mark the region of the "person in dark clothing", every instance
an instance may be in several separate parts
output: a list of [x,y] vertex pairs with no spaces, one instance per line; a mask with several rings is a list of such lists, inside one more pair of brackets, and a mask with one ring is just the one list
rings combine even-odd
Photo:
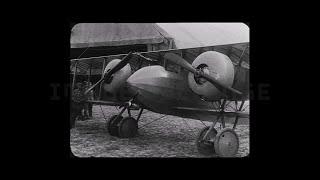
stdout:
[[[87,102],[86,105],[86,114],[88,118],[92,118],[92,112],[93,104],[91,102]],[[93,90],[89,91],[91,92],[88,92],[87,96],[86,94],[87,101],[91,101],[94,100],[93,94]],[[92,83],[91,82],[87,82],[87,85],[86,90],[90,88],[92,85]]]
[[71,108],[70,127],[73,128],[75,124],[77,117],[79,117],[83,119],[82,112],[82,111],[84,108],[84,103],[86,99],[85,100],[84,91],[85,90],[82,84],[81,83],[77,83],[76,85],[76,89],[73,90],[72,95],[71,104]]

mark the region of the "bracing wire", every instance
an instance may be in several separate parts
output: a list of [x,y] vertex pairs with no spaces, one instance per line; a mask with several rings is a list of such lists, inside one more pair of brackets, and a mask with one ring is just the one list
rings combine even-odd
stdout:
[[206,128],[207,126],[201,119],[200,121]]
[[102,113],[105,120],[106,122],[107,120],[105,116],[102,108],[101,105],[99,105]]
[[150,122],[145,124],[138,128],[140,129],[152,123],[161,119],[166,116],[168,115],[164,115]]

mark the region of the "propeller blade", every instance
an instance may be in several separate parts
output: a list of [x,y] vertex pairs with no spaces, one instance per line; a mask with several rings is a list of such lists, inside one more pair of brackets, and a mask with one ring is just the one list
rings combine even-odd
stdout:
[[90,88],[86,90],[84,94],[87,94],[88,93],[98,85],[105,79],[103,78],[101,78],[98,82],[91,86]]
[[241,96],[242,94],[241,92],[237,90],[230,87],[224,85],[219,82],[213,78],[213,77],[203,73],[201,73],[201,76],[205,79],[210,82],[218,89],[223,93],[227,95],[228,97]]
[[239,96],[243,94],[239,91],[230,87],[226,86],[222,84],[216,80],[211,76],[203,73],[198,73],[196,69],[194,67],[181,57],[173,53],[166,53],[164,57],[174,63],[179,65],[187,70],[192,73],[195,74],[199,75],[211,83],[218,89],[229,97]]
[[165,58],[178,65],[179,65],[189,71],[189,72],[196,73],[196,69],[194,67],[181,57],[173,53],[167,53],[164,55],[164,59]]
[[101,79],[87,90],[86,89],[85,94],[89,93],[89,92],[103,81],[110,78],[113,74],[121,69],[126,65],[127,65],[132,56],[133,53],[131,52],[129,52],[120,62],[109,71],[105,74],[104,75]]

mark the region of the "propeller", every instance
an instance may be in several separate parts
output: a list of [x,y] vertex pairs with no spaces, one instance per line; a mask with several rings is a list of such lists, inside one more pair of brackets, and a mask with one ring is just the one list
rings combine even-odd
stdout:
[[89,93],[89,92],[102,82],[102,81],[107,80],[116,72],[123,68],[129,61],[131,58],[133,53],[131,52],[129,52],[119,63],[110,70],[106,72],[102,78],[96,83],[90,87],[90,88],[85,91],[85,94]]
[[178,65],[179,65],[184,68],[188,71],[194,74],[199,77],[201,77],[205,79],[211,83],[219,90],[229,97],[241,96],[242,94],[241,92],[237,90],[230,87],[224,85],[219,82],[211,76],[207,74],[206,75],[203,71],[195,69],[194,67],[181,57],[173,53],[166,53],[164,56],[165,58]]

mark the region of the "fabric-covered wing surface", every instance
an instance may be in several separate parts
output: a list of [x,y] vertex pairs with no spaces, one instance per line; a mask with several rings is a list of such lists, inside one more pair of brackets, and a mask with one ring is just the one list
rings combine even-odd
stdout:
[[[141,52],[142,55],[158,62],[154,63],[148,62],[140,58],[142,57],[135,56],[131,59],[130,64],[134,71],[142,67],[155,64],[166,66],[166,61],[163,57],[166,52],[171,52],[180,55],[190,63],[192,63],[195,58],[200,54],[206,51],[215,51],[220,52],[226,55],[231,59],[234,64],[238,64],[241,60],[241,65],[245,67],[249,68],[249,43],[241,43],[237,44],[223,45],[215,46],[211,46],[196,48],[167,50],[146,52]],[[89,74],[88,70],[91,68],[93,74],[101,74],[102,72],[104,61],[105,59],[105,66],[109,62],[114,59],[121,59],[127,54],[121,54],[119,55],[115,55],[96,57],[76,59],[71,59],[71,71],[74,71],[75,63],[78,61],[77,69],[78,67],[77,74],[79,72],[82,74]]]
[[[222,115],[218,110],[214,109],[191,108],[187,107],[176,107],[172,110],[176,113],[172,115],[176,115],[183,118],[188,118],[211,122],[215,120]],[[239,116],[239,124],[248,124],[249,122],[249,112],[241,112],[227,111],[223,113],[224,119],[226,123],[234,123],[236,115],[237,116]]]

